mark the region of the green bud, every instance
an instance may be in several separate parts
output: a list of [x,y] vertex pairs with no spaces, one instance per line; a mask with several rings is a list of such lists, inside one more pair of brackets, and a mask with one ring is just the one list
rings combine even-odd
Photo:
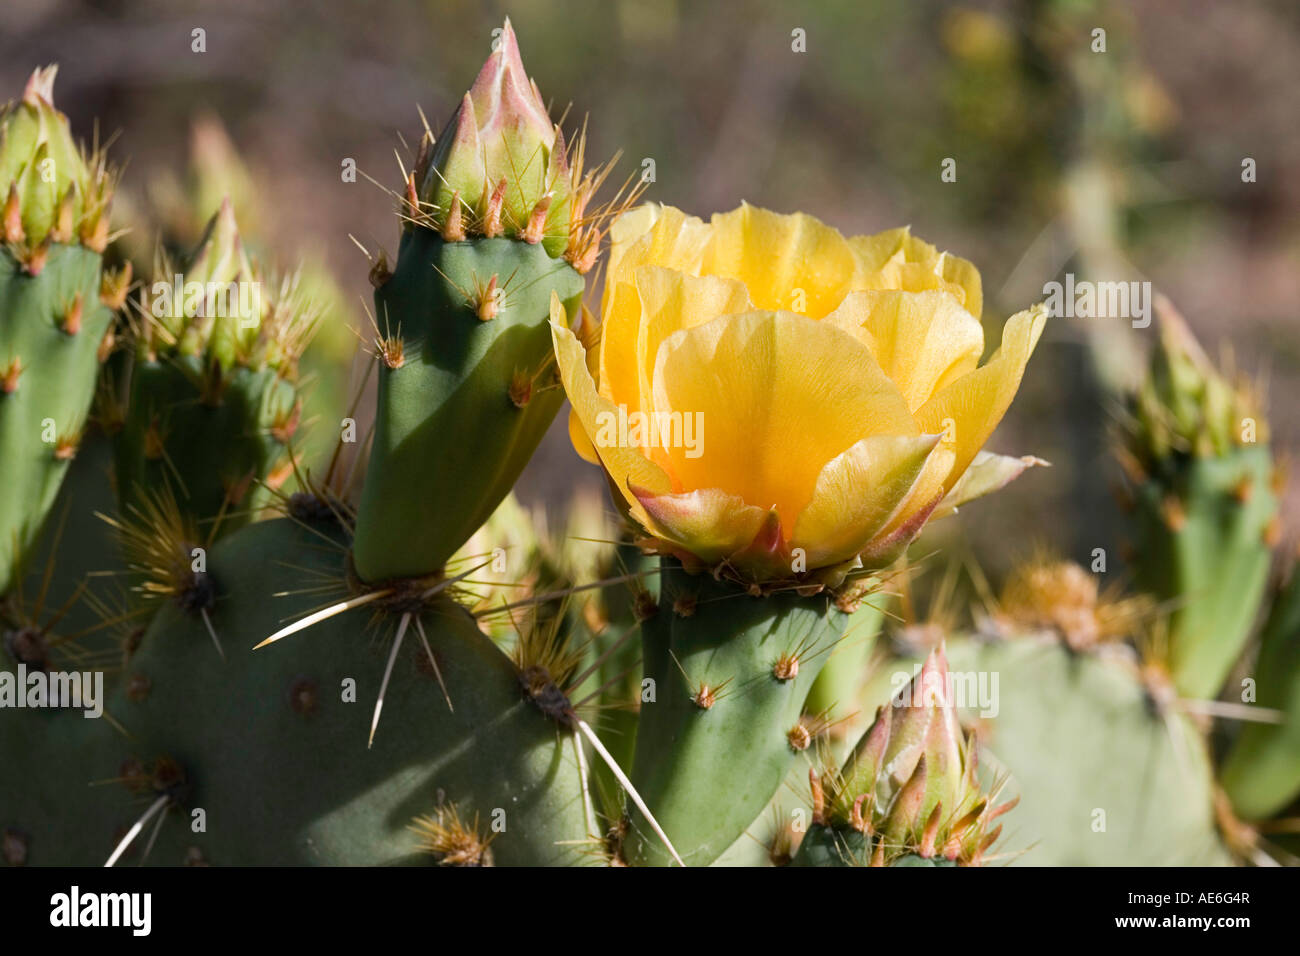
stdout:
[[57,66],[34,70],[21,99],[0,109],[0,199],[4,200],[3,240],[36,246],[48,237],[53,241],[68,243],[78,240],[101,252],[108,236],[107,212],[112,193],[112,179],[100,155],[84,156],[71,134],[67,117],[53,105],[53,87]]
[[501,235],[521,239],[529,234],[530,221],[548,253],[555,257],[568,246],[575,188],[560,128],[552,123],[537,86],[526,75],[513,29],[507,19],[496,47],[444,130],[427,161],[417,164],[415,176],[420,203],[432,207],[434,224],[441,230],[459,228],[448,223],[458,216],[466,235]]

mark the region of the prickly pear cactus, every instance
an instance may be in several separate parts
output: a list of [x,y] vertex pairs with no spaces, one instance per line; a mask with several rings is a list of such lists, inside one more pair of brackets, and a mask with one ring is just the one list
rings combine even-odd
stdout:
[[[565,720],[567,702],[556,686],[573,673],[564,649],[525,639],[513,659],[496,647],[467,613],[443,594],[422,600],[412,591],[369,616],[363,609],[331,618],[300,639],[253,651],[252,640],[348,588],[347,538],[328,507],[303,495],[293,500],[292,517],[257,523],[229,536],[212,549],[207,572],[215,595],[210,623],[227,646],[227,661],[219,663],[203,624],[176,604],[161,609],[109,707],[132,737],[106,742],[121,759],[146,768],[163,755],[182,784],[160,792],[164,816],[147,861],[174,866],[197,852],[206,861],[230,864],[365,864],[407,862],[456,862],[436,824],[477,819],[497,865],[582,863],[599,859],[574,729]],[[103,824],[111,830],[149,806],[119,787]],[[375,732],[375,699],[383,687],[382,723]]]
[[1132,487],[1136,584],[1173,608],[1165,663],[1177,689],[1185,698],[1215,698],[1248,640],[1267,582],[1271,548],[1278,532],[1275,468],[1269,448],[1268,425],[1249,382],[1233,383],[1215,370],[1169,302],[1157,302],[1162,332],[1146,381],[1130,400],[1128,422],[1120,453]]
[[1265,819],[1283,809],[1300,794],[1300,573],[1293,562],[1287,580],[1277,588],[1262,630],[1258,658],[1251,672],[1257,683],[1256,704],[1262,708],[1275,708],[1283,714],[1281,723],[1246,723],[1228,753],[1221,771],[1221,783],[1238,815],[1249,820]]
[[243,251],[231,204],[227,200],[213,217],[199,246],[183,264],[173,265],[161,256],[152,284],[146,287],[131,343],[134,358],[125,423],[115,443],[117,485],[122,511],[129,517],[149,495],[167,487],[203,531],[205,540],[245,525],[269,497],[269,489],[285,479],[290,468],[289,446],[301,418],[302,403],[297,384],[297,362],[315,331],[316,313],[299,295],[294,277],[277,280],[255,267]]
[[976,750],[961,732],[943,647],[933,650],[912,682],[878,710],[874,721],[841,768],[833,765],[820,775],[812,773],[813,823],[791,863],[801,866],[854,865],[891,866],[960,864],[980,865],[1000,836],[1002,827],[992,823],[1016,804],[1014,800],[995,807],[993,798],[982,793],[976,774]]
[[[1217,832],[1211,759],[1197,715],[1186,711],[1162,667],[1148,663],[1126,639],[1150,612],[1144,603],[1099,592],[1095,577],[1075,564],[1037,560],[1017,569],[1007,581],[992,614],[971,634],[950,636],[945,644],[961,718],[976,730],[982,766],[1009,777],[1006,790],[1021,801],[1006,830],[1007,847],[1018,852],[1013,862],[1035,865],[1215,865],[1231,861]],[[882,668],[866,701],[885,699],[917,665],[916,658],[895,661]]]
[[112,320],[112,309],[121,305],[128,277],[103,274],[101,257],[108,239],[113,177],[100,153],[85,153],[74,143],[66,117],[53,106],[54,67],[34,72],[20,100],[5,106],[0,119],[0,193],[3,197],[0,256],[0,454],[3,458],[5,493],[0,496],[0,595],[15,583],[15,574],[36,538],[78,446],[94,393],[101,347]]
[[514,483],[564,400],[555,375],[548,322],[551,297],[557,296],[571,318],[576,317],[585,274],[594,261],[600,236],[583,213],[599,178],[581,175],[581,147],[572,163],[560,129],[550,121],[538,91],[525,72],[508,22],[499,43],[436,145],[426,135],[402,205],[403,230],[396,263],[390,272],[382,257],[372,272],[380,365],[375,433],[354,543],[356,571],[363,580],[374,582],[435,572],[483,524]]
[[[641,624],[644,675],[655,696],[641,703],[631,780],[674,846],[678,859],[688,865],[708,865],[735,841],[773,797],[795,758],[807,746],[801,717],[804,700],[832,648],[843,634],[847,616],[826,592],[804,598],[791,591],[755,598],[736,584],[686,572],[674,558],[664,558],[660,570],[658,611]],[[631,864],[662,865],[675,861],[673,855],[639,812],[632,813],[622,843],[623,858]]]

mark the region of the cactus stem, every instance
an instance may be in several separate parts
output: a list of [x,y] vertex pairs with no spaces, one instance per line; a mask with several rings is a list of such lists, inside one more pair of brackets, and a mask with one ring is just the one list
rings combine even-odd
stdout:
[[630,780],[601,742],[596,734],[585,721],[575,715],[574,720],[575,725],[591,744],[641,813],[679,866],[685,867],[684,863],[673,846],[668,836],[661,827]]
[[116,847],[105,864],[105,868],[113,867],[138,836],[147,822],[168,804],[171,799],[170,795],[165,794],[159,796],[143,815],[134,823]]
[[393,646],[387,661],[372,719],[367,747],[369,749],[373,746],[373,742],[380,718],[386,692],[397,656],[402,644],[411,619],[412,613],[408,612],[403,614],[399,623]]

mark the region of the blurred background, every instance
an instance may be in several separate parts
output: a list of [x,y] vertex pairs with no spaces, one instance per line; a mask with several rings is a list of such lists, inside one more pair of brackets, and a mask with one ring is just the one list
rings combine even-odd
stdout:
[[[492,30],[510,15],[529,71],[570,127],[588,121],[588,157],[599,160],[623,150],[614,180],[655,165],[647,196],[705,216],[747,201],[781,211],[806,210],[850,234],[900,226],[974,261],[983,274],[990,351],[1006,316],[1043,298],[1043,284],[1067,272],[1100,281],[1149,280],[1176,303],[1212,354],[1230,350],[1239,369],[1267,375],[1275,447],[1300,448],[1300,179],[1300,6],[1292,0],[1136,0],[1127,4],[1078,0],[942,3],[935,0],[720,0],[706,4],[675,0],[399,0],[323,3],[282,0],[4,0],[0,15],[0,99],[18,95],[33,66],[59,63],[56,99],[82,136],[115,136],[112,154],[123,166],[120,254],[147,260],[158,240],[183,241],[202,225],[186,195],[198,190],[211,213],[224,190],[233,192],[246,234],[263,254],[287,266],[305,260],[330,303],[335,332],[321,339],[336,365],[347,369],[370,299],[366,260],[354,243],[395,252],[398,228],[390,197],[364,176],[342,182],[343,159],[390,188],[401,184],[394,149],[418,141],[420,106],[437,132],[491,49]],[[1126,319],[1053,319],[992,450],[1048,458],[1056,467],[1031,471],[1007,491],[926,532],[934,548],[973,553],[994,576],[1038,546],[1086,563],[1095,547],[1122,554],[1123,518],[1111,497],[1115,471],[1105,443],[1116,416],[1105,387],[1131,376],[1157,329],[1131,330]],[[561,508],[576,485],[602,489],[600,474],[571,452],[562,415],[518,488],[524,502]],[[1291,478],[1284,507],[1285,534],[1300,532],[1300,486]],[[956,182],[940,180],[944,159],[956,159]],[[1256,161],[1256,182],[1241,181],[1245,158]],[[206,52],[192,51],[194,29],[204,29]],[[1094,52],[1097,29],[1105,30],[1105,52]]]

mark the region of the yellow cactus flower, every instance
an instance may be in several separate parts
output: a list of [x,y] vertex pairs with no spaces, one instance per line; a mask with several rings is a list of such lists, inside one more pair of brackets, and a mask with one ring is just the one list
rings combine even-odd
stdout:
[[836,584],[852,568],[882,568],[897,558],[929,519],[1005,484],[1038,459],[996,456],[980,451],[1012,400],[1047,317],[1041,305],[1008,320],[999,349],[982,368],[981,281],[973,265],[920,241],[903,229],[849,239],[808,215],[780,215],[747,205],[704,222],[669,206],[645,205],[622,216],[613,225],[600,329],[588,317],[574,330],[557,302],[550,319],[558,364],[573,410],[569,430],[579,454],[602,465],[623,504],[661,552],[750,584]]

